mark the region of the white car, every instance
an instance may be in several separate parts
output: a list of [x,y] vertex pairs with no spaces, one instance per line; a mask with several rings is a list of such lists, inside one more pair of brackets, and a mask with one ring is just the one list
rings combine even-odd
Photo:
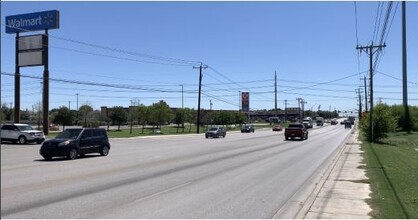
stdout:
[[21,144],[23,144],[31,142],[37,142],[35,143],[40,144],[45,140],[45,136],[42,131],[34,130],[30,125],[24,124],[4,124],[1,128],[1,141],[8,141],[17,142]]

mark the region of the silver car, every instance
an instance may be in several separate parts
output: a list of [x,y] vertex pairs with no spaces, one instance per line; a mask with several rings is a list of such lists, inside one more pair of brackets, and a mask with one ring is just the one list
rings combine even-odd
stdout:
[[207,138],[211,137],[213,138],[217,138],[221,136],[224,138],[225,138],[226,134],[226,130],[222,127],[212,127],[205,133],[205,137]]
[[18,124],[14,123],[16,124],[5,124],[1,126],[1,141],[11,141],[15,143],[16,142],[23,144],[31,142],[37,142],[35,143],[40,144],[45,140],[45,136],[42,131],[34,130],[30,125],[24,124]]

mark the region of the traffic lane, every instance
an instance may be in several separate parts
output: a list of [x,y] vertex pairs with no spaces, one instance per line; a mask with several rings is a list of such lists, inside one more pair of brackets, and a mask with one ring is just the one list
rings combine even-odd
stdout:
[[[140,163],[137,165],[133,164],[135,165],[129,169],[129,164],[128,166],[116,168],[112,171],[96,176],[101,172],[92,170],[94,175],[88,175],[83,178],[79,178],[75,177],[75,179],[81,179],[81,181],[78,181],[79,186],[76,187],[77,183],[70,183],[71,177],[73,175],[63,175],[69,177],[64,182],[62,179],[57,183],[56,181],[61,179],[50,180],[52,181],[51,187],[56,183],[60,185],[59,191],[63,190],[66,191],[71,191],[71,189],[67,189],[65,188],[71,186],[75,187],[75,192],[71,193],[71,195],[61,195],[56,198],[47,198],[43,199],[44,203],[38,203],[35,207],[34,205],[39,198],[39,196],[33,195],[37,198],[32,205],[26,205],[26,207],[21,207],[21,211],[25,210],[30,212],[31,208],[35,209],[38,207],[47,206],[51,206],[56,208],[56,203],[61,203],[61,202],[71,198],[71,200],[78,198],[82,199],[78,202],[74,202],[74,204],[78,204],[84,201],[88,201],[89,199],[88,195],[95,194],[100,193],[98,194],[103,194],[110,195],[109,201],[111,202],[107,205],[111,206],[115,204],[120,204],[121,201],[126,201],[127,197],[133,193],[128,193],[131,191],[130,187],[121,187],[127,190],[127,193],[122,193],[118,190],[114,193],[104,193],[99,189],[118,189],[122,186],[127,186],[139,184],[142,184],[140,188],[146,189],[150,187],[156,191],[161,191],[161,189],[177,189],[176,187],[180,184],[175,181],[174,182],[162,180],[164,181],[157,180],[155,184],[148,184],[146,180],[147,180],[145,173],[142,172],[143,176],[137,174],[142,173],[134,170],[147,166],[142,166],[145,165]],[[205,164],[204,160],[200,159],[196,159],[195,165],[191,160],[183,157],[179,154],[178,158],[174,157],[174,160],[186,161],[186,162],[178,164],[176,168],[170,169],[177,164],[175,163],[171,164],[166,162],[158,166],[152,165],[149,170],[155,169],[150,172],[148,177],[155,177],[150,179],[160,179],[156,177],[171,176],[170,175],[171,173],[176,174],[170,179],[175,180],[180,180],[184,178],[179,178],[181,171],[186,170],[194,170],[191,168],[200,167],[206,167],[206,170],[216,173],[226,169],[225,164],[221,162],[220,170],[214,169],[214,164],[217,164],[218,161],[228,161],[229,156],[235,157],[239,157],[236,155],[230,155],[230,156],[222,154],[220,159],[216,154],[215,150],[215,155],[211,155],[207,153],[202,154],[208,157]],[[257,155],[253,152],[264,152],[264,155],[261,158],[267,157],[270,153],[260,149],[256,149],[255,151],[249,150],[251,151],[246,153],[242,152],[236,152],[241,155],[240,159],[244,155]],[[116,147],[115,153],[113,154],[116,159],[119,158],[118,163],[111,163],[116,165],[120,163],[126,159],[123,153],[121,158],[117,157],[118,150],[120,148]],[[20,211],[18,209],[6,211],[7,209],[2,209],[2,214],[9,214],[7,213],[13,214],[14,211],[16,215]],[[273,142],[271,146],[264,146],[267,148],[273,149],[278,144],[273,141],[279,141],[283,142],[282,138],[279,139],[272,139]],[[116,194],[123,195],[120,202],[114,200],[112,196]],[[199,180],[199,177],[205,179],[198,174],[202,174],[201,170],[197,174],[191,175],[186,172],[185,177],[192,176],[196,176]],[[133,196],[136,198],[143,198],[145,194],[150,190],[144,190],[144,195],[140,194],[134,194]],[[80,192],[80,189],[81,188],[87,184],[90,186],[97,186]],[[3,191],[7,193],[11,189],[3,190],[3,183],[2,185],[2,201],[5,197]],[[238,163],[238,167],[244,166],[246,163],[251,164],[247,160],[243,160],[244,164]],[[71,211],[65,215],[59,215],[56,217],[61,217],[65,216],[66,217],[71,216]],[[108,207],[102,203],[98,203],[101,204],[99,207],[94,207],[94,210],[98,209],[101,207]],[[113,178],[103,181],[103,176],[109,176]],[[159,188],[157,187],[160,182],[166,183],[169,185],[163,185]],[[67,165],[74,166],[77,164],[73,161]],[[101,178],[98,181],[94,182],[94,176]],[[93,159],[89,160],[83,160],[79,163],[84,163],[84,161],[93,162]],[[125,142],[122,140],[118,140],[113,145],[118,146],[117,142]],[[109,183],[106,185],[100,186],[102,182]],[[222,140],[226,141],[228,139],[215,139],[214,141]],[[175,213],[169,213],[168,216],[174,216]],[[71,207],[71,201],[70,204],[65,204],[65,206]],[[149,151],[150,155],[154,155],[153,151]],[[224,216],[226,216],[228,212],[221,214]],[[48,213],[52,216],[57,216],[52,213]],[[122,181],[113,181],[116,179],[120,179]],[[148,146],[148,144],[144,144],[141,146]],[[172,143],[173,141],[172,139],[168,142]],[[185,183],[180,183],[182,187]],[[151,148],[158,147],[156,146],[151,146]],[[237,163],[230,160],[233,164]],[[52,190],[47,187],[49,192]],[[231,138],[231,141],[234,141],[234,138]],[[208,147],[204,146],[202,147],[205,149]],[[267,132],[265,135],[270,136]],[[256,161],[261,160],[259,157]],[[190,147],[187,149],[195,149]],[[141,153],[147,154],[145,151]],[[27,189],[31,189],[30,185]],[[29,196],[26,198],[34,198]],[[134,215],[138,215],[138,213],[134,213]],[[124,144],[123,143],[121,148],[123,148]],[[95,164],[99,161],[94,161]],[[87,194],[87,199],[84,195]],[[92,196],[93,200],[96,197]],[[182,152],[181,150],[175,152]],[[65,210],[61,212],[66,213]],[[145,170],[148,168],[144,168],[143,171]],[[213,142],[210,142],[212,146]],[[184,185],[190,185],[192,183]],[[80,214],[76,216],[80,217]],[[236,170],[237,168],[231,169]],[[206,143],[205,141],[201,143]],[[207,188],[206,186],[202,188]],[[42,192],[38,194],[43,194]],[[215,158],[218,157],[218,160]],[[49,216],[47,215],[42,217]],[[296,144],[297,142],[293,142]],[[148,147],[144,147],[145,149]],[[68,170],[71,171],[71,169]],[[246,171],[246,169],[243,170]],[[157,171],[160,170],[160,172]]]
[[[328,147],[320,141],[321,145],[317,148],[312,148],[307,152],[302,143],[296,141],[292,143],[292,150],[298,149],[302,152],[296,153],[289,150],[289,153],[268,151],[252,162],[245,160],[242,164],[235,168],[233,173],[227,171],[207,179],[195,182],[188,180],[163,191],[154,193],[147,197],[134,199],[126,205],[117,210],[109,210],[101,217],[110,215],[110,217],[114,218],[122,215],[129,218],[139,217],[144,218],[271,218],[295,191],[299,189],[300,185],[294,183],[298,182],[303,183],[306,178],[320,163],[314,154],[317,150],[319,154],[324,155],[331,154]],[[303,151],[305,162],[291,162],[297,160]],[[290,176],[295,174],[295,169],[301,174],[294,177]],[[167,201],[167,204],[162,204],[160,200]],[[138,207],[141,207],[142,212],[138,212]],[[297,154],[292,158],[290,158],[293,153]],[[194,189],[191,193],[188,188]],[[301,163],[305,165],[300,167]],[[305,164],[309,164],[308,168]]]

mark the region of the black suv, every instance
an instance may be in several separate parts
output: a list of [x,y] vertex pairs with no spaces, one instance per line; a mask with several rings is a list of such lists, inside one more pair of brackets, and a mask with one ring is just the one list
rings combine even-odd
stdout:
[[106,130],[97,128],[77,128],[73,129],[67,129],[61,133],[54,139],[48,140],[43,143],[39,153],[44,157],[45,160],[50,160],[56,156],[65,156],[69,159],[75,159],[78,155],[83,156],[90,153],[99,153],[103,156],[107,156],[110,150],[110,146]]

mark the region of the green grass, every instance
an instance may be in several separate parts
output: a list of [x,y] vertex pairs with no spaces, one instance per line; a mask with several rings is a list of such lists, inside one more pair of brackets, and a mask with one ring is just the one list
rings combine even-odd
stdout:
[[400,132],[391,134],[379,144],[372,144],[364,142],[363,149],[365,152],[365,159],[367,163],[367,176],[369,177],[372,191],[371,199],[368,201],[373,210],[371,214],[373,218],[385,219],[389,218],[394,219],[400,219],[409,218],[418,219],[418,133],[409,134]]
[[[177,130],[177,126],[169,125],[165,126],[162,126],[160,130],[163,134],[154,134],[154,129],[153,131],[152,127],[148,126],[142,132],[142,128],[133,128],[131,134],[130,129],[124,129],[119,131],[113,130],[108,131],[108,136],[112,138],[124,138],[141,136],[160,135],[177,135],[192,134],[196,134],[196,129],[198,128],[194,125],[193,124],[190,130],[190,127],[186,125],[183,133],[183,128],[181,127]],[[267,127],[267,128],[271,128],[273,126],[269,125],[258,125],[256,124],[254,125],[256,129]],[[237,131],[241,129],[241,128],[237,126],[235,127],[227,127],[227,131]],[[205,133],[208,127],[206,126],[201,126],[200,128],[200,132],[198,132],[202,134]]]
[[[176,125],[165,125],[160,128],[161,134],[154,134],[154,131],[151,126],[147,126],[143,131],[141,127],[134,126],[131,133],[130,129],[112,130],[107,131],[110,138],[125,138],[142,136],[165,135],[177,135],[192,134],[196,134],[197,127],[193,124],[190,130],[190,126],[186,125],[183,133],[183,129],[181,126],[178,130]],[[265,128],[271,128],[273,125],[265,124],[254,124],[256,129]],[[227,131],[237,131],[241,129],[239,126],[234,127],[230,126],[227,126]],[[47,138],[53,138],[57,136],[59,132],[50,132],[47,136]],[[201,134],[205,133],[207,129],[207,126],[200,126],[200,132]]]

